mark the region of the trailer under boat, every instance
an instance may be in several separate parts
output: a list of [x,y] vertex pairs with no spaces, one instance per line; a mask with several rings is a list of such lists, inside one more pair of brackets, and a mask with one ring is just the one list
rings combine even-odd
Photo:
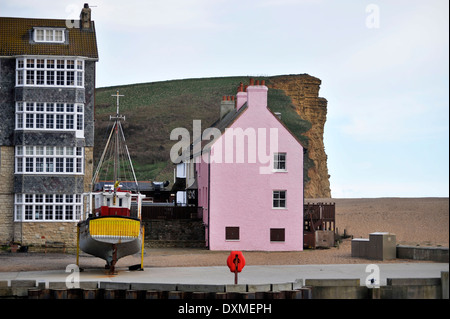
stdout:
[[[119,259],[126,256],[141,252],[141,263],[134,269],[143,269],[144,237],[144,228],[141,219],[141,213],[142,199],[146,197],[139,192],[137,180],[128,150],[120,120],[125,120],[123,116],[119,115],[119,99],[121,95],[117,92],[117,107],[116,115],[110,117],[114,122],[107,142],[92,180],[93,191],[84,194],[83,200],[84,204],[83,214],[77,228],[77,265],[79,265],[79,250],[105,260],[110,273],[114,273],[116,264]],[[104,184],[101,189],[96,189],[95,185],[99,182],[99,177],[104,162],[114,163],[113,180],[110,184]],[[121,189],[120,180],[127,180],[123,172],[125,167],[129,168],[134,179],[135,189]]]

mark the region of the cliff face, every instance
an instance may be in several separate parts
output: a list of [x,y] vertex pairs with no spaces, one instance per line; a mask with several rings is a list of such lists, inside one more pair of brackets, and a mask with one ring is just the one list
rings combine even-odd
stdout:
[[327,99],[319,97],[319,92],[321,80],[306,74],[301,75],[291,75],[271,77],[270,84],[271,88],[283,90],[286,95],[290,97],[297,112],[301,118],[310,122],[312,126],[304,135],[308,137],[309,141],[309,145],[304,145],[308,150],[306,155],[315,164],[308,168],[307,174],[309,179],[305,185],[304,194],[305,198],[330,198],[331,194],[328,170],[327,165],[327,157],[325,150],[323,139],[324,133],[324,126],[326,121],[327,107]]

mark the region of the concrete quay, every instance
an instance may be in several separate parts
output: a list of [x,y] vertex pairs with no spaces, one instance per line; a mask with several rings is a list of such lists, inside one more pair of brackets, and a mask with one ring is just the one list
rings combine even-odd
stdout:
[[[129,271],[119,267],[117,275],[108,275],[104,269],[91,269],[78,273],[73,271],[73,265],[69,267],[67,272],[62,270],[19,272],[0,272],[0,292],[15,288],[15,295],[25,297],[29,288],[46,289],[64,289],[77,279],[82,289],[113,289],[125,291],[167,291],[217,293],[235,292],[244,294],[248,293],[290,291],[307,287],[312,288],[312,299],[339,299],[343,298],[358,299],[370,298],[393,299],[407,299],[448,298],[448,263],[396,263],[394,264],[346,264],[324,265],[248,266],[239,274],[239,284],[234,286],[234,274],[229,271],[227,267],[150,267],[142,271]],[[369,289],[366,285],[371,278],[376,278],[372,287],[383,289]],[[11,294],[12,290],[5,294]]]

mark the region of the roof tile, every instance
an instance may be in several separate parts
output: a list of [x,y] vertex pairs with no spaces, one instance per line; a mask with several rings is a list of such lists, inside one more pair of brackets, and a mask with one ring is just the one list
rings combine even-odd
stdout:
[[[0,56],[35,55],[75,56],[81,56],[91,58],[98,59],[98,54],[94,22],[92,21],[92,30],[82,30],[79,28],[67,28],[66,24],[66,20],[48,19],[38,19],[18,18],[0,17]],[[32,43],[31,38],[31,32],[34,27],[45,27],[66,28],[68,31],[68,43],[55,44],[53,43]]]

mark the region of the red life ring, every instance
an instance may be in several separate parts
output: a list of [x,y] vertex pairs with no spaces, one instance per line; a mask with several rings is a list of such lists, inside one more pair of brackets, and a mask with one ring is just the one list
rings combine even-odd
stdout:
[[245,265],[245,259],[241,251],[232,251],[228,257],[227,260],[227,265],[232,273],[236,272],[236,257],[237,259],[237,272],[241,272]]

